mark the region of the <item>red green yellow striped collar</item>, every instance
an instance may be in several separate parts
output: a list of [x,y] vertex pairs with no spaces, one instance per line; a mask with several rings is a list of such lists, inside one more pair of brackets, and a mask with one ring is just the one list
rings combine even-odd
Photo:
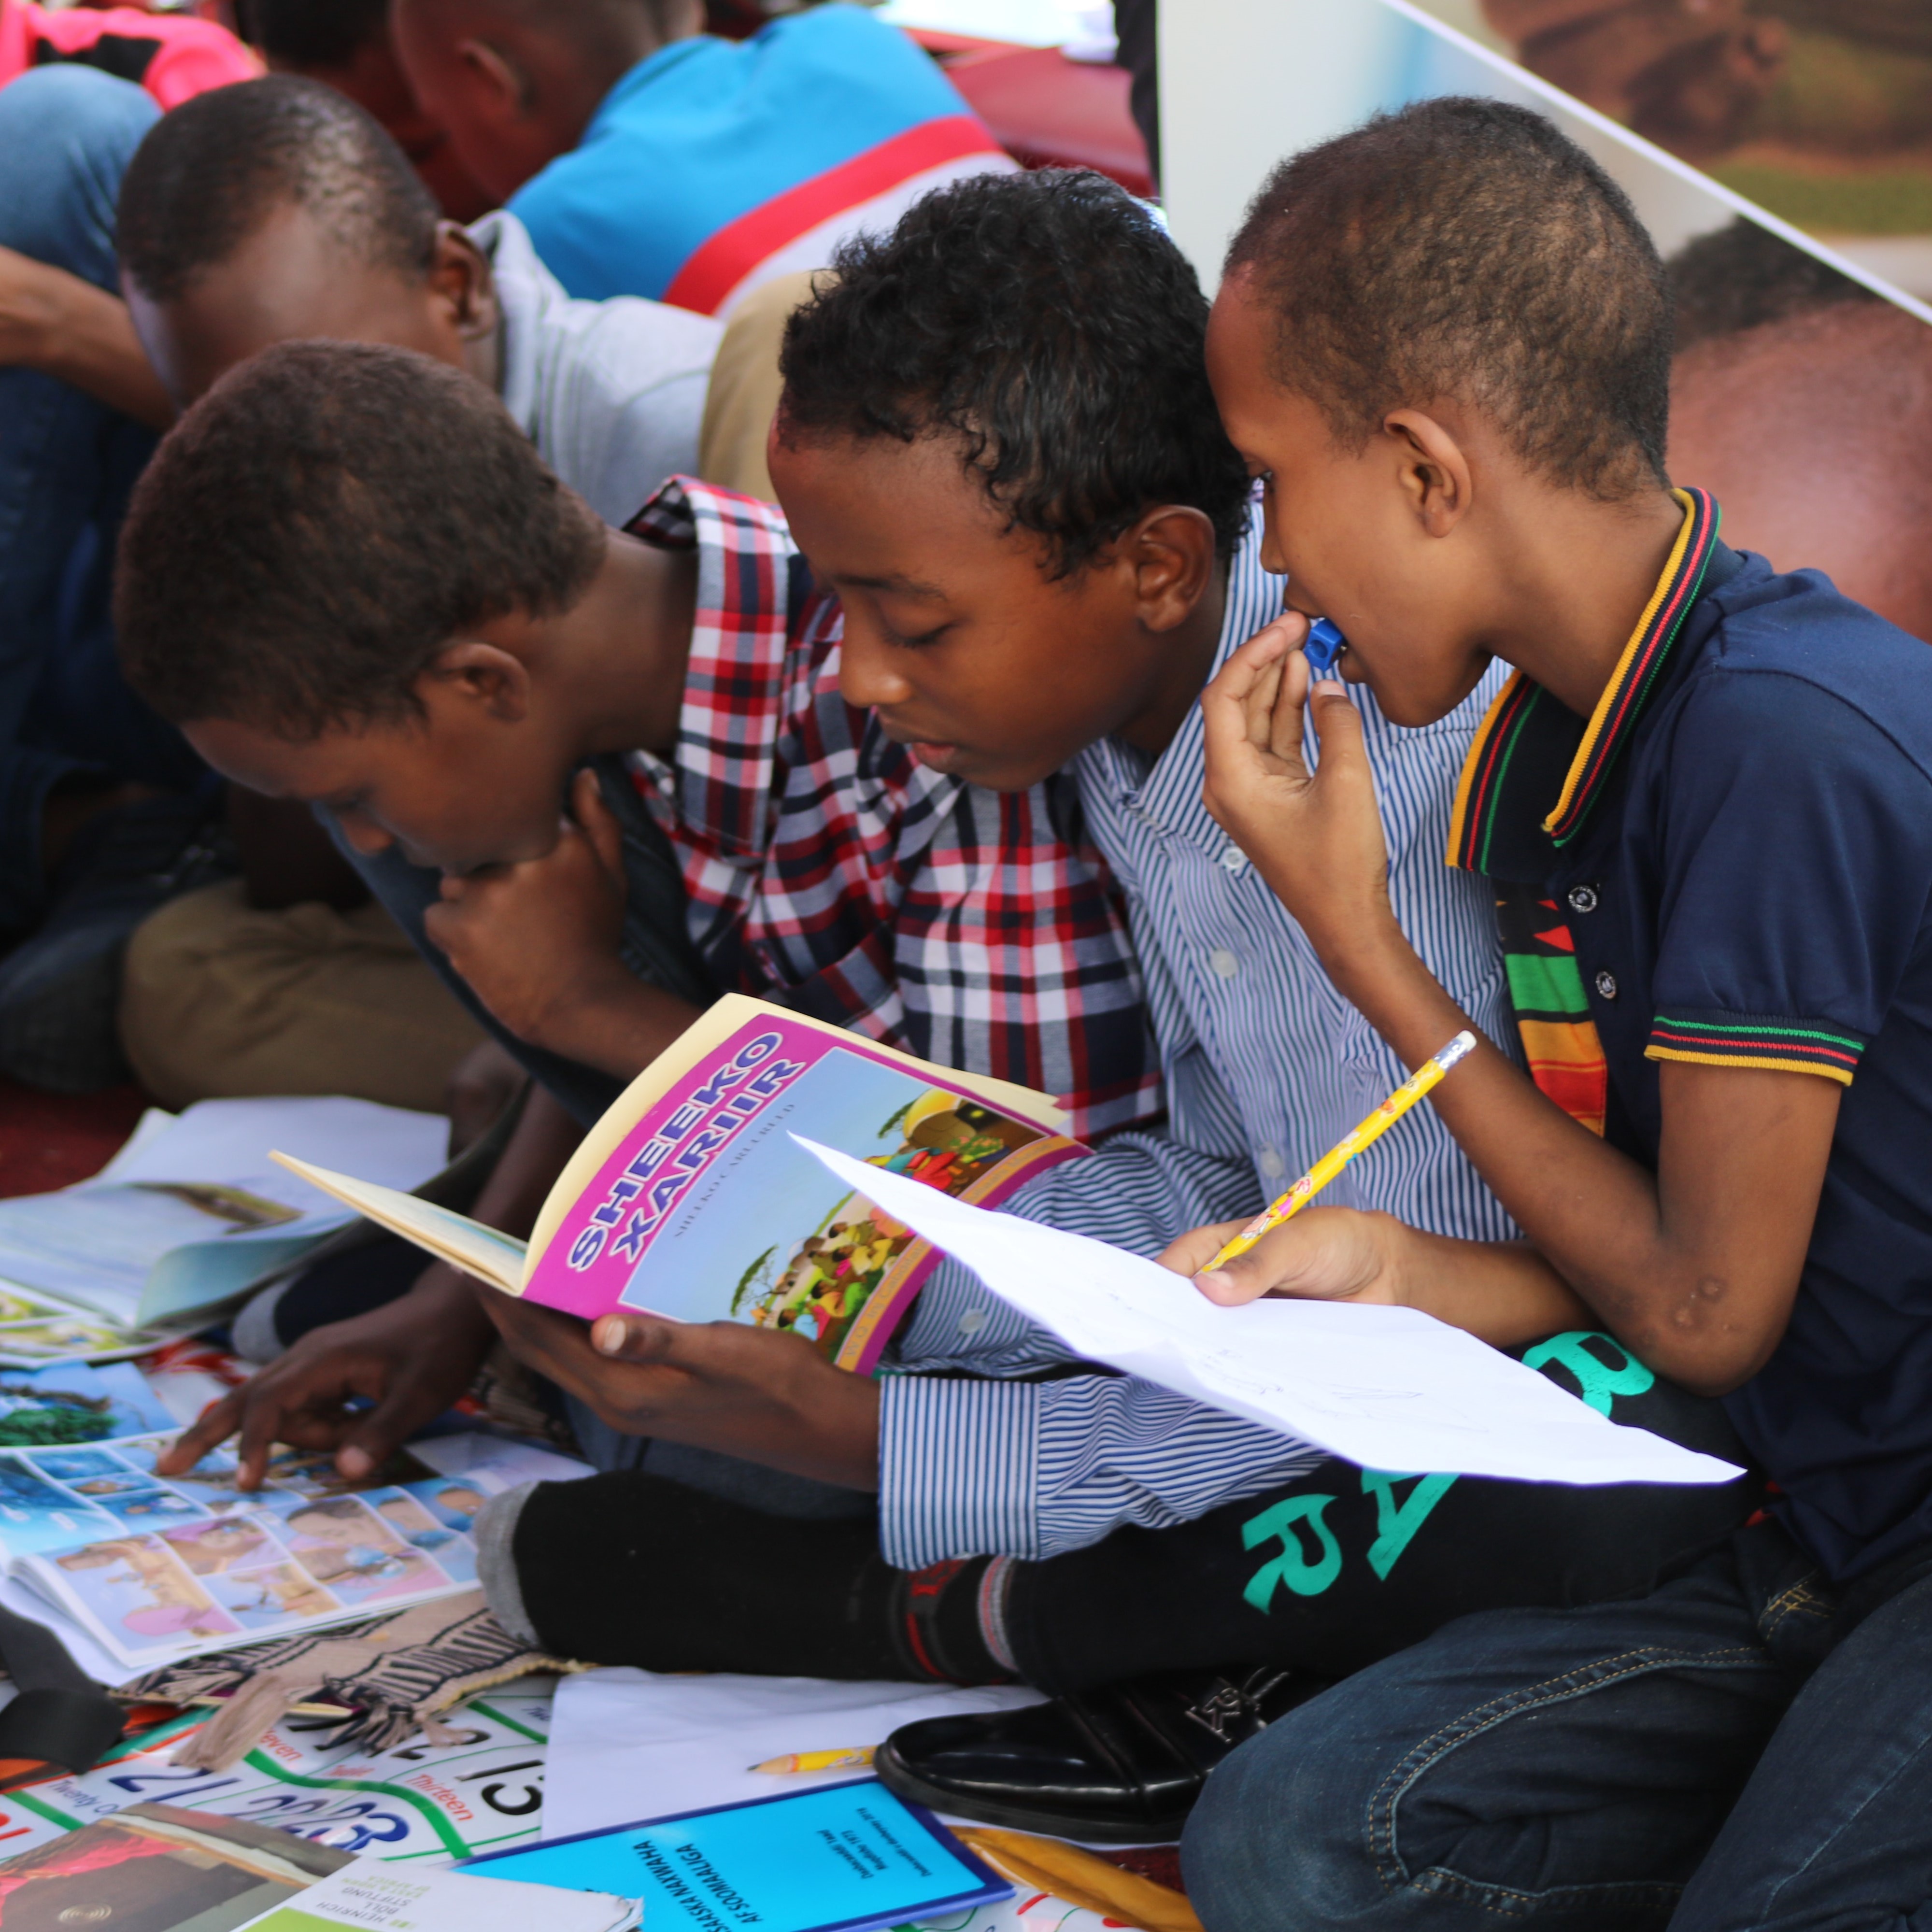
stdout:
[[1683,521],[1660,578],[1588,721],[1581,721],[1520,670],[1505,684],[1478,729],[1460,775],[1452,811],[1447,856],[1450,865],[1478,872],[1497,872],[1498,829],[1532,818],[1555,791],[1556,802],[1540,817],[1541,830],[1559,849],[1578,832],[1599,796],[1620,752],[1642,716],[1685,618],[1700,590],[1717,538],[1720,514],[1714,498],[1701,489],[1677,489],[1672,494],[1684,510]]

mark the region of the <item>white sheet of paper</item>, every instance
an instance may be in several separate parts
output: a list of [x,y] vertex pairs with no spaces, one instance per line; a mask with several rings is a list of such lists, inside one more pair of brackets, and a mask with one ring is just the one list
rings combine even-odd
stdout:
[[1410,1474],[1442,1472],[1580,1484],[1724,1482],[1742,1473],[1736,1466],[1636,1428],[1616,1424],[1535,1371],[1423,1312],[1404,1308],[1268,1298],[1236,1309],[1220,1308],[1158,1264],[1089,1238],[985,1210],[794,1135],[858,1192],[973,1270],[992,1292],[1089,1358],[1322,1447],[1362,1467]]
[[749,1766],[784,1754],[877,1745],[901,1725],[933,1718],[1008,1709],[1042,1701],[1040,1693],[1019,1687],[948,1688],[908,1683],[855,1682],[731,1674],[662,1675],[620,1666],[568,1676],[560,1684],[553,1708],[544,1789],[542,1834],[546,1840],[740,1800],[776,1796],[863,1774],[851,1770],[794,1774],[756,1774]]

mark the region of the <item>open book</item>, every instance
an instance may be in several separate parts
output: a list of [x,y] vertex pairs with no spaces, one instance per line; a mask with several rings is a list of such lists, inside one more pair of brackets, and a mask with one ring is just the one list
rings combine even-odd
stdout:
[[56,1610],[128,1673],[272,1636],[362,1618],[476,1587],[477,1558],[470,1526],[485,1498],[524,1481],[589,1474],[583,1466],[531,1445],[468,1434],[422,1440],[362,1484],[346,1484],[326,1453],[278,1448],[260,1491],[239,1490],[236,1458],[218,1448],[182,1478],[158,1476],[154,1463],[176,1438],[172,1432],[68,1448],[19,1450],[0,1460],[0,1547],[8,1577]]
[[633,1082],[589,1134],[547,1198],[527,1245],[426,1201],[284,1156],[274,1157],[314,1185],[437,1257],[504,1292],[590,1319],[621,1306],[692,1322],[730,1318],[803,1335],[839,1366],[868,1373],[938,1258],[930,1245],[836,1178],[791,1138],[796,1129],[860,1160],[986,1207],[996,1206],[1026,1180],[1088,1150],[1059,1132],[1066,1117],[1049,1098],[1017,1085],[938,1067],[833,1027],[740,995],[722,998]]

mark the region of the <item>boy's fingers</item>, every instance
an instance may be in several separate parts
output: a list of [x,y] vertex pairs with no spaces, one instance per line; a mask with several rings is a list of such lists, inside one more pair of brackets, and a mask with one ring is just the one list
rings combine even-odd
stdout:
[[194,1423],[178,1436],[174,1445],[156,1462],[156,1472],[164,1476],[184,1474],[204,1456],[229,1438],[242,1424],[247,1391],[237,1390],[208,1405]]
[[[1367,773],[1367,759],[1360,716],[1338,680],[1324,680],[1313,686],[1309,706],[1319,741],[1323,768]],[[1300,709],[1296,707],[1294,742],[1298,754],[1300,740]]]
[[1193,1229],[1178,1238],[1159,1258],[1160,1264],[1180,1275],[1192,1276],[1204,1266],[1212,1256],[1248,1222],[1246,1218]]
[[[1279,621],[1257,634],[1232,656],[1203,693],[1202,700],[1205,749],[1209,770],[1238,769],[1233,761],[1244,758],[1257,743],[1266,744],[1270,729],[1267,712],[1258,704],[1264,692],[1271,707],[1282,675],[1282,661],[1289,650],[1283,625]],[[1288,754],[1291,762],[1299,761],[1299,731]]]
[[1299,764],[1304,760],[1304,712],[1310,693],[1311,676],[1306,655],[1298,649],[1284,658],[1279,686],[1270,714],[1265,722],[1264,742],[1269,750],[1286,761]]
[[1240,1306],[1265,1296],[1274,1285],[1274,1270],[1258,1258],[1258,1250],[1250,1250],[1246,1254],[1233,1258],[1211,1272],[1196,1272],[1193,1277],[1195,1285],[1208,1299],[1221,1306]]
[[587,768],[578,772],[572,786],[572,813],[606,872],[617,880],[624,877],[622,827],[603,796],[601,784],[595,772]]

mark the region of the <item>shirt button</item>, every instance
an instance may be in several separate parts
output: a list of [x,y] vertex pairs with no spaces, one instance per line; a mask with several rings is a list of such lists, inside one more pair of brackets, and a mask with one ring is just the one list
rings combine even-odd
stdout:
[[1226,947],[1216,947],[1210,952],[1209,963],[1214,973],[1223,980],[1231,980],[1239,971],[1239,962],[1236,956]]
[[1222,868],[1232,874],[1238,874],[1244,870],[1247,862],[1246,856],[1238,846],[1229,846],[1221,855],[1219,862]]
[[1571,909],[1580,914],[1588,914],[1596,909],[1599,902],[1598,893],[1592,886],[1580,884],[1572,888],[1568,896],[1568,902]]
[[962,1334],[970,1335],[976,1334],[986,1325],[988,1318],[987,1312],[982,1308],[967,1310],[959,1318],[957,1328]]
[[1258,1163],[1262,1172],[1270,1179],[1277,1179],[1285,1173],[1286,1163],[1280,1150],[1272,1145],[1260,1149],[1258,1157]]
[[1600,996],[1606,1000],[1612,1000],[1617,997],[1618,983],[1613,975],[1606,970],[1598,973],[1594,980],[1595,989]]

